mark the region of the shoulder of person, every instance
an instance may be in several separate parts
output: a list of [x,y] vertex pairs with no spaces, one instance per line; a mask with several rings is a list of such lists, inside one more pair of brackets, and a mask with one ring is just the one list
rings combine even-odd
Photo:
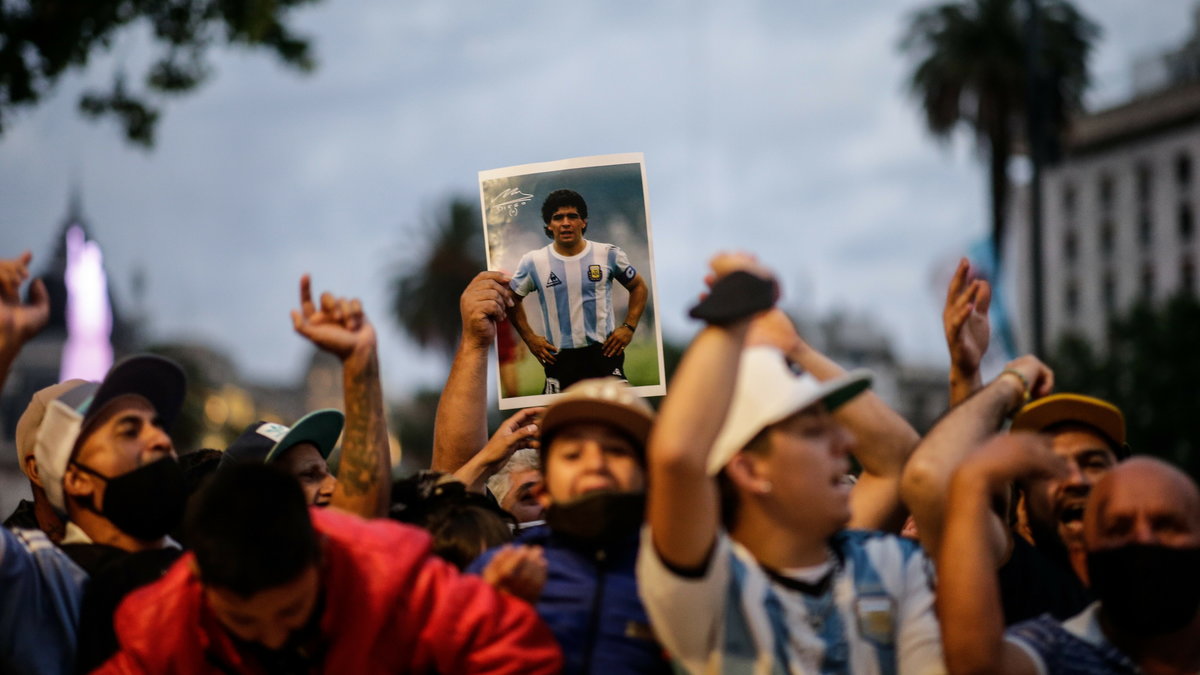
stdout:
[[432,554],[432,536],[424,529],[385,518],[367,519],[332,508],[311,507],[310,511],[314,529],[337,547],[349,551],[356,557],[381,557],[396,565],[416,563]]
[[909,566],[915,557],[928,577],[932,575],[932,562],[917,541],[889,533],[867,530],[842,530],[831,539],[831,545],[843,561],[871,567],[884,580],[890,578],[896,581],[913,569]]

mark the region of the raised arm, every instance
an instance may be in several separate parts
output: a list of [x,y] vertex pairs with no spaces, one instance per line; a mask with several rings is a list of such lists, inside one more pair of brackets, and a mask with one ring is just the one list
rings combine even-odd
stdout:
[[509,278],[502,273],[485,271],[477,274],[460,296],[460,312],[462,323],[462,333],[447,381],[440,397],[436,414],[433,447],[432,469],[452,473],[464,466],[487,442],[487,364],[489,351],[496,337],[496,325],[513,305],[512,294],[508,287]]
[[944,416],[917,446],[904,470],[901,485],[903,499],[913,514],[922,545],[932,555],[940,546],[946,514],[946,495],[952,475],[971,451],[1000,428],[1001,424],[1029,398],[1047,395],[1053,389],[1053,372],[1034,356],[1027,355],[1010,362],[1001,375]]
[[48,321],[50,305],[48,293],[41,279],[33,280],[29,290],[30,303],[22,303],[20,296],[20,287],[29,276],[28,266],[33,256],[28,250],[16,258],[0,260],[0,390],[2,390],[10,370],[24,344],[41,330]]
[[1031,434],[1017,433],[995,436],[967,458],[953,476],[949,489],[944,537],[937,553],[938,584],[936,604],[942,630],[943,650],[949,673],[989,673],[1020,674],[1037,672],[1035,664],[1023,650],[1004,640],[1004,619],[996,570],[1006,554],[1005,546],[996,544],[1004,538],[1005,525],[992,509],[993,502],[1006,491],[1011,481],[1042,476],[1053,477],[1067,472],[1065,462],[1053,453],[1046,438]]
[[[900,484],[904,466],[920,439],[915,429],[870,389],[838,408],[834,417],[855,435],[856,442],[853,454],[863,470],[851,494],[851,528],[899,532],[907,515],[907,509],[901,499]],[[807,343],[797,332],[792,321],[782,310],[774,309],[756,318],[751,327],[748,344],[766,344],[780,349],[788,358],[818,379],[824,381],[845,375],[845,370],[831,359]]]
[[[736,384],[740,359],[751,317],[747,317],[723,326],[709,326],[701,330],[685,353],[676,371],[648,441],[649,484],[654,487],[648,491],[648,514],[654,547],[663,561],[678,569],[697,569],[705,564],[716,539],[719,521],[719,508],[716,482],[706,471],[708,455],[725,419]],[[711,264],[715,282],[734,271],[747,271],[768,279],[771,275],[756,264],[753,258],[744,255],[726,254],[715,257]]]
[[522,409],[504,421],[484,447],[453,473],[455,477],[467,486],[468,491],[483,494],[487,480],[499,470],[516,450],[527,447],[538,447],[539,422],[540,415],[546,411],[544,407]]
[[391,463],[374,328],[363,313],[359,299],[338,298],[327,292],[321,295],[319,309],[312,299],[310,277],[306,273],[300,281],[300,309],[291,311],[294,329],[318,347],[337,356],[342,361],[344,401],[346,418],[337,483],[331,505],[367,518],[386,516],[390,490]]
[[970,279],[970,262],[964,257],[959,263],[948,287],[946,300],[943,311],[943,326],[950,357],[950,407],[956,406],[982,387],[982,381],[979,367],[990,341],[990,327],[988,316],[991,294],[990,284],[984,279]]

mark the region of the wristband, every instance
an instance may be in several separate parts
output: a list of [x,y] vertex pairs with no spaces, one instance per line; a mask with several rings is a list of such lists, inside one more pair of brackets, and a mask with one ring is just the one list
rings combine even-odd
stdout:
[[627,322],[623,322],[621,326],[624,327],[629,328],[632,332],[636,332],[636,326],[632,325]]
[[728,274],[714,283],[708,296],[690,310],[689,316],[716,326],[725,326],[773,307],[777,296],[777,288],[775,282],[741,270]]
[[1007,374],[1015,376],[1022,383],[1022,395],[1023,397],[1021,405],[1027,404],[1031,399],[1031,386],[1027,378],[1020,372],[1012,368],[1005,368],[1000,375],[1002,376]]

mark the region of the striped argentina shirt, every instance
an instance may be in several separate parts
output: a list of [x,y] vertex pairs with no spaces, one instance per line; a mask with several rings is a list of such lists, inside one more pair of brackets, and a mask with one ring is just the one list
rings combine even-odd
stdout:
[[615,328],[612,300],[613,280],[628,284],[638,275],[621,248],[611,244],[588,241],[581,253],[568,257],[554,251],[553,244],[527,253],[521,259],[509,286],[521,298],[537,291],[547,340],[557,348],[580,348],[596,343],[603,343]]
[[927,560],[916,543],[875,532],[842,531],[829,542],[838,562],[825,567],[833,570],[828,587],[811,595],[786,587],[758,564],[750,552],[721,531],[706,572],[700,577],[678,576],[659,559],[647,525],[644,529],[637,570],[639,591],[656,634],[682,673],[734,675],[819,675],[849,673],[856,675],[940,675],[945,673]]

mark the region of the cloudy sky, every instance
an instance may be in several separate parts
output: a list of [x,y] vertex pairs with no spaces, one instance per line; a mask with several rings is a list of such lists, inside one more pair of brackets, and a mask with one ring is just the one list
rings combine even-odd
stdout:
[[[121,65],[138,74],[147,60],[146,37],[137,29],[121,36],[110,55],[65,79],[43,106],[21,114],[0,141],[0,255],[27,249],[49,257],[73,179],[78,179],[92,232],[102,243],[115,292],[128,303],[134,269],[149,281],[145,301],[154,338],[201,340],[228,351],[249,376],[284,382],[298,376],[308,351],[287,320],[301,272],[310,271],[316,288],[361,296],[380,329],[387,391],[394,397],[444,378],[445,363],[417,352],[386,316],[387,281],[395,264],[415,247],[413,235],[452,194],[476,199],[478,170],[592,154],[643,152],[646,156],[659,302],[666,334],[685,339],[692,331],[683,310],[699,289],[704,260],[717,249],[738,248],[756,252],[782,275],[788,305],[810,315],[838,311],[877,318],[904,359],[936,363],[942,359],[939,282],[958,255],[986,233],[985,176],[966,135],[945,146],[930,140],[903,85],[909,64],[895,47],[916,2],[620,1],[579,3],[416,0],[328,0],[294,13],[295,25],[313,39],[320,68],[310,77],[289,72],[264,54],[231,50],[214,55],[214,78],[200,91],[168,104],[153,152],[124,145],[113,123],[89,123],[74,112],[79,90],[106,82]],[[1191,31],[1193,10],[1188,0],[1081,0],[1080,5],[1105,31],[1095,53],[1093,105],[1112,104],[1129,94],[1132,61],[1183,41]]]

